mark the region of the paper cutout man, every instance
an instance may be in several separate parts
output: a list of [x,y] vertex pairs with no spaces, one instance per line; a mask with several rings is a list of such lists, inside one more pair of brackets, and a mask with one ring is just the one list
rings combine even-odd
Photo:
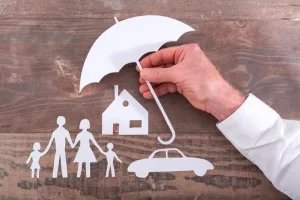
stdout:
[[114,146],[112,143],[108,143],[107,146],[108,150],[107,152],[103,152],[103,154],[106,156],[107,162],[106,178],[107,177],[109,176],[109,170],[111,170],[111,173],[112,177],[115,177],[114,160],[115,157],[121,164],[122,162],[114,151],[112,150]]
[[58,128],[53,132],[50,140],[47,147],[43,153],[44,154],[46,154],[49,150],[53,141],[54,140],[55,140],[56,150],[54,162],[53,173],[53,178],[57,178],[59,162],[61,163],[61,167],[62,175],[63,179],[68,177],[67,168],[66,156],[65,147],[66,146],[65,142],[66,138],[71,147],[73,144],[68,130],[63,127],[64,124],[65,126],[66,120],[63,116],[59,116],[57,119]]
[[39,164],[39,161],[42,156],[46,154],[44,152],[42,153],[38,150],[40,150],[40,144],[39,142],[35,142],[33,146],[33,153],[32,151],[29,157],[26,162],[28,164],[32,158],[32,163],[30,168],[31,170],[31,178],[34,178],[35,171],[36,169],[37,177],[38,179],[39,177],[39,173],[41,168]]
[[90,163],[95,162],[97,162],[96,158],[90,146],[90,141],[98,148],[101,153],[105,153],[104,152],[99,145],[98,145],[93,136],[92,133],[91,133],[86,130],[90,129],[90,123],[88,119],[83,119],[80,123],[79,128],[83,130],[78,134],[72,147],[73,148],[78,144],[76,143],[80,142],[80,145],[74,161],[78,163],[78,166],[77,177],[80,177],[82,170],[82,164],[85,163],[86,165],[86,177],[90,177]]

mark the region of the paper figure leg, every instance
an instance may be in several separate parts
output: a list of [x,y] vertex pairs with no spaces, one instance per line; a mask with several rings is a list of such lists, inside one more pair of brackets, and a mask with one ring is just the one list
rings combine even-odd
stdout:
[[33,168],[31,171],[31,178],[35,178],[34,177],[35,170]]
[[112,178],[113,177],[115,177],[115,172],[114,165],[112,163],[110,167],[111,169]]
[[59,160],[59,156],[56,152],[54,160],[53,174],[53,178],[57,178],[58,172]]
[[63,154],[62,152],[60,156],[61,166],[62,176],[63,178],[67,178],[68,176],[67,169],[67,165],[65,152],[63,152]]
[[86,177],[89,178],[90,178],[90,163],[88,162],[86,162]]
[[37,170],[37,178],[39,178],[39,174],[40,170],[38,168]]
[[107,178],[109,175],[110,166],[111,165],[107,164],[106,175]]
[[81,176],[82,168],[82,164],[80,161],[78,164],[77,178],[79,178]]

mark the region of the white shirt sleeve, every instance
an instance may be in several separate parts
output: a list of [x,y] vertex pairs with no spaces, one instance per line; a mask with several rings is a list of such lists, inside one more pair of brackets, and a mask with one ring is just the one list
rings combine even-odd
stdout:
[[280,117],[279,114],[252,94],[251,93],[241,107],[225,120],[217,124],[218,128],[233,145],[247,158],[260,168],[265,175],[273,184],[277,189],[286,194],[293,199],[300,199],[300,122],[292,120],[285,120]]

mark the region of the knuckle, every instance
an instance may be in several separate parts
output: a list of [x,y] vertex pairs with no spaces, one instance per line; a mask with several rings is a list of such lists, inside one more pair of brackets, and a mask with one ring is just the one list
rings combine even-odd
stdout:
[[155,80],[159,80],[161,72],[160,74],[160,69],[159,71],[158,69],[154,71],[155,75],[154,73]]
[[189,44],[189,49],[193,50],[194,51],[201,51],[201,49],[199,45],[195,43],[191,43],[193,44]]

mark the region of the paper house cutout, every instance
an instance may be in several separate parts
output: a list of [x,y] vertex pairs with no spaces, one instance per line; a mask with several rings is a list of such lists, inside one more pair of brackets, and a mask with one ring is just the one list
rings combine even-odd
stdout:
[[[129,92],[124,89],[119,96],[118,91],[118,85],[115,85],[115,99],[103,113],[102,116],[102,135],[111,135],[115,132],[120,134],[118,135],[148,135],[148,111],[132,96],[131,96]],[[135,124],[136,122],[135,126],[130,126]]]

